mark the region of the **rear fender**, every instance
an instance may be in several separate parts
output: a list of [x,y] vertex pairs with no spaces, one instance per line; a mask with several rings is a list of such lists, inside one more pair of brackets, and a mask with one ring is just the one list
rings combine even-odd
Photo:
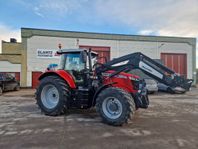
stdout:
[[63,70],[59,70],[55,71],[48,71],[44,73],[39,77],[39,81],[48,76],[58,76],[67,82],[67,84],[71,87],[69,88],[75,89],[76,87],[75,81],[74,80],[72,76],[67,72]]

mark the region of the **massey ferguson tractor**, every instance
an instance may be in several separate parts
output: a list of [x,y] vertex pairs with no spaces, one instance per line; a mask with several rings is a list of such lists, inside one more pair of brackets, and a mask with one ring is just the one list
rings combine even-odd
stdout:
[[173,88],[178,87],[186,91],[191,87],[192,80],[180,76],[173,71],[161,64],[155,61],[141,53],[135,53],[123,56],[112,60],[104,64],[97,62],[98,54],[90,50],[82,49],[63,49],[56,52],[61,55],[59,68],[57,70],[49,69],[39,77],[40,83],[36,92],[36,96],[37,104],[46,115],[55,116],[63,114],[69,109],[74,108],[87,109],[96,106],[96,110],[102,118],[103,122],[112,125],[119,126],[128,122],[128,120],[132,118],[135,112],[139,108],[147,108],[149,104],[149,100],[148,98],[144,80],[141,80],[138,76],[128,73],[133,69],[139,69],[151,77],[162,83]]

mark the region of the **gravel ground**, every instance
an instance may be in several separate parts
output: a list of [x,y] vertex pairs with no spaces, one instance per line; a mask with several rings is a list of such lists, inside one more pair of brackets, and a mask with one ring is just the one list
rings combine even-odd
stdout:
[[191,91],[185,94],[177,95],[172,95],[163,93],[159,93],[149,96],[150,100],[150,106],[147,110],[141,109],[137,111],[132,121],[128,124],[121,127],[114,127],[102,123],[100,118],[94,109],[90,110],[71,110],[65,116],[51,117],[43,115],[37,107],[34,98],[34,90],[27,89],[23,89],[17,92],[8,92],[0,96],[0,149],[13,149],[17,148],[22,149],[46,149],[53,149],[60,148],[75,149],[79,148],[84,149],[109,149],[113,148],[120,149],[124,148],[143,149],[143,148],[150,149],[175,149],[179,148],[190,149],[198,149],[198,89],[194,88]]

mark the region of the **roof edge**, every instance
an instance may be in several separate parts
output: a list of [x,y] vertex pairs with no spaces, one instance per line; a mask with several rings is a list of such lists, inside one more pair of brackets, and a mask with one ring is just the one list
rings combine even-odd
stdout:
[[138,35],[122,34],[104,33],[89,32],[71,31],[57,30],[45,29],[27,28],[22,27],[21,30],[21,34],[22,38],[30,38],[33,36],[41,36],[56,37],[75,38],[84,38],[95,39],[114,40],[126,40],[141,41],[166,42],[177,42],[188,43],[191,45],[195,45],[196,43],[196,38],[192,37],[183,37],[165,36],[158,36]]

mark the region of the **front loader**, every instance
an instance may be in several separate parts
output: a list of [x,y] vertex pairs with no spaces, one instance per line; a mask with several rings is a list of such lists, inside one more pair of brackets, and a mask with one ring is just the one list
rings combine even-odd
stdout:
[[147,108],[149,104],[149,100],[148,98],[144,80],[141,80],[138,76],[128,73],[130,70],[138,68],[150,76],[167,85],[174,87],[181,87],[182,89],[189,90],[192,80],[186,79],[179,76],[173,71],[149,58],[141,53],[135,53],[124,56],[102,64],[97,62],[98,54],[90,50],[82,49],[63,49],[56,52],[61,55],[61,57],[58,70],[49,69],[39,77],[40,83],[36,92],[36,97],[37,103],[41,109],[46,115],[55,116],[63,114],[69,109],[74,108],[87,109],[96,106],[96,109],[102,118],[103,122],[112,125],[118,126],[128,122],[128,120],[132,118],[135,111],[139,108]]

